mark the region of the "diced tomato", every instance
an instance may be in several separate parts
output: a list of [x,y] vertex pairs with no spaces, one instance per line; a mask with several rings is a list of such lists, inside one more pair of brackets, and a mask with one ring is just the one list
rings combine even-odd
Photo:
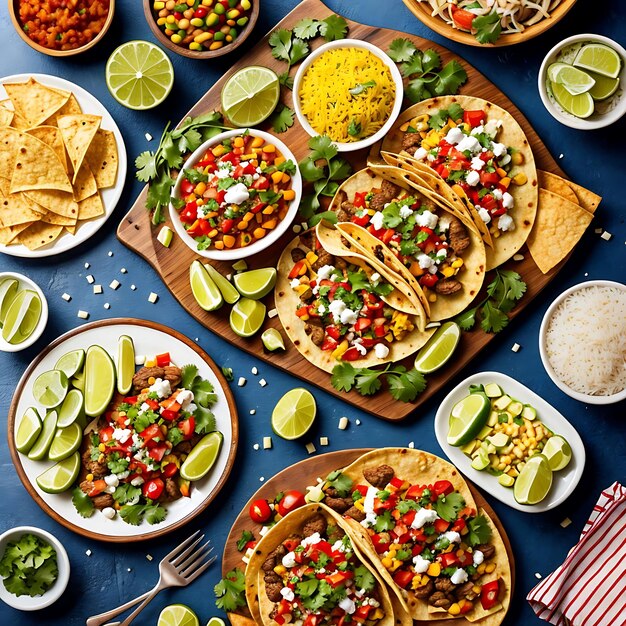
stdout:
[[112,440],[112,436],[115,429],[111,426],[107,426],[99,431],[99,434],[100,442],[105,444]]
[[366,620],[369,614],[373,608],[371,605],[367,604],[357,608],[353,615],[355,619],[359,619]]
[[214,164],[215,162],[215,156],[210,152],[211,151],[207,152],[202,160],[196,163],[196,167],[206,167],[207,165]]
[[106,489],[107,485],[103,478],[98,480],[94,481],[91,489],[87,495],[91,497],[95,497],[101,493]]
[[168,450],[168,448],[165,443],[161,443],[152,448],[148,452],[148,456],[156,462],[160,463]]
[[381,343],[379,339],[364,337],[360,339],[360,343],[364,348],[369,349],[373,348],[377,343]]
[[159,367],[166,367],[170,365],[171,360],[169,352],[168,352],[156,355],[156,360],[158,368]]
[[288,539],[283,542],[283,544],[288,551],[294,551],[296,547],[300,546],[300,540],[296,539]]
[[496,185],[500,182],[500,176],[495,172],[488,172],[483,169],[480,173],[480,183],[485,187],[489,188]]
[[365,497],[368,491],[368,487],[364,485],[356,485],[353,490],[354,494],[354,491],[358,491],[363,497]]
[[408,526],[411,526],[414,520],[416,515],[416,511],[414,510],[409,510],[407,513],[402,516],[402,522]]
[[386,318],[376,318],[373,322],[373,327],[375,336],[380,338],[385,336],[387,332],[386,323]]
[[356,216],[356,215],[352,217],[352,222],[362,227],[366,226],[369,222],[370,218],[369,214],[365,213],[364,215],[360,216]]
[[320,345],[321,350],[326,351],[331,351],[335,350],[338,345],[338,341],[332,337],[326,336],[321,346]]
[[420,544],[415,544],[412,549],[411,552],[413,557],[414,557],[420,554],[424,549],[424,545]]
[[428,288],[432,288],[437,283],[439,279],[436,274],[432,274],[428,273],[429,274],[425,274],[419,278],[419,283],[423,286]]
[[460,614],[463,615],[469,613],[474,607],[473,603],[470,601],[466,601],[460,608]]
[[201,219],[197,219],[187,231],[188,235],[192,237],[200,237],[209,233],[212,229],[212,228],[208,220],[204,218],[199,218]]
[[267,190],[270,186],[270,180],[263,176],[260,176],[259,178],[252,183],[252,188],[258,190]]
[[182,197],[183,196],[188,196],[189,194],[193,193],[195,188],[195,184],[185,178],[181,181],[180,189]]
[[235,166],[239,164],[240,160],[238,156],[232,152],[230,152],[219,158],[223,161],[225,161],[229,162]]
[[332,547],[330,543],[326,541],[323,540],[315,544],[315,548],[319,551],[324,553],[329,556],[332,556]]
[[341,359],[345,361],[353,361],[357,360],[362,357],[361,353],[357,349],[356,347],[350,347],[346,352],[341,355]]
[[224,219],[221,224],[221,229],[224,234],[225,234],[229,233],[232,229],[235,223],[235,219]]
[[341,334],[340,330],[337,326],[333,325],[328,325],[330,326],[325,327],[325,331],[326,335],[327,335],[333,339],[338,340],[341,338]]
[[157,400],[154,400],[149,398],[145,400],[145,402],[149,407],[151,410],[156,411],[159,409],[159,404]]
[[418,500],[422,498],[424,490],[426,489],[426,485],[411,485],[404,495],[406,499],[414,500]]
[[197,218],[197,203],[194,201],[186,204],[186,205],[180,213],[179,216],[182,223],[189,224],[193,224]]
[[165,486],[163,480],[159,478],[154,478],[144,483],[142,490],[144,497],[149,499],[154,500],[158,499],[162,494]]
[[440,561],[443,568],[450,567],[458,564],[458,559],[455,552],[444,553],[439,555],[438,558]]
[[303,626],[316,626],[320,623],[323,618],[323,616],[315,614],[309,614],[306,618],[304,622]]
[[160,414],[162,418],[169,421],[173,421],[177,419],[179,417],[179,413],[178,411],[174,411],[170,409],[164,409]]
[[355,195],[353,203],[355,207],[360,208],[364,208],[366,205],[365,199],[367,194],[367,192],[356,192]]
[[167,463],[162,470],[162,475],[166,478],[170,478],[174,476],[178,473],[179,469],[176,463],[171,462],[173,463]]
[[266,499],[257,499],[250,505],[249,510],[249,515],[253,522],[260,524],[262,524],[268,521],[272,515],[272,511]]
[[459,28],[468,31],[472,31],[472,23],[476,16],[471,12],[466,10],[455,8],[453,4],[452,9],[452,17],[455,24]]
[[397,570],[393,575],[393,580],[399,587],[403,589],[407,588],[413,579],[415,574],[410,571],[404,570]]
[[486,113],[481,110],[470,110],[468,111],[464,111],[463,116],[463,121],[468,124],[473,128],[474,128],[482,124],[486,118]]
[[500,207],[500,208],[494,210],[489,213],[493,216],[491,217],[497,217],[502,215],[506,213],[506,209],[504,207]]
[[389,228],[384,231],[384,232],[381,238],[383,242],[383,243],[388,244],[392,238],[396,233],[394,229]]
[[215,199],[216,200],[218,204],[222,204],[224,201],[226,193],[226,190],[218,190],[216,194]]
[[193,437],[195,429],[195,420],[193,416],[192,416],[182,421],[178,422],[178,427],[181,431],[185,440],[191,439]]
[[498,207],[497,201],[494,196],[490,194],[486,194],[483,198],[476,201],[475,204],[478,204],[485,209],[490,212],[497,209]]
[[137,396],[130,396],[132,397],[128,397],[124,398],[124,402],[129,404],[132,405],[136,404],[137,402]]
[[471,554],[465,551],[464,551],[459,555],[457,557],[459,566],[462,567],[466,567],[473,564],[473,558]]
[[447,495],[453,492],[454,488],[451,482],[447,480],[442,480],[434,482],[433,489],[434,493],[438,496],[444,494],[442,495]]
[[371,540],[375,549],[378,554],[381,554],[387,551],[390,545],[391,541],[389,535],[375,534],[371,536]]
[[155,423],[150,425],[139,434],[142,439],[147,442],[155,438],[162,438],[162,433],[158,424]]
[[434,525],[436,532],[440,534],[445,532],[448,530],[450,523],[445,520],[441,518],[435,520]]
[[499,579],[487,583],[482,586],[480,600],[483,609],[488,610],[494,606],[498,601],[500,590]]
[[362,317],[358,319],[357,320],[355,324],[354,329],[356,332],[363,332],[369,328],[371,326],[372,320],[367,318],[362,318]]
[[354,577],[354,572],[348,571],[338,571],[326,577],[326,581],[334,588],[346,581]]
[[444,140],[443,140],[439,143],[438,148],[438,157],[443,157],[448,156],[449,153],[453,146]]
[[454,523],[451,529],[451,530],[455,532],[459,532],[459,533],[466,528],[466,523],[464,519],[460,518],[455,522]]
[[439,164],[435,169],[440,176],[445,179],[447,179],[448,178],[450,174],[449,169],[443,164]]
[[304,494],[297,490],[289,490],[284,492],[283,496],[278,504],[278,512],[283,517],[293,510],[305,505],[305,501]]
[[288,275],[288,277],[290,280],[298,277],[303,268],[306,266],[305,262],[303,259],[295,263]]

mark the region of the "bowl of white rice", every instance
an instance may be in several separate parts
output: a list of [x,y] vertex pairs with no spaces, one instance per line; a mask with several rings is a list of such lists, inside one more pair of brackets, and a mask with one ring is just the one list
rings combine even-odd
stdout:
[[539,348],[542,361],[547,373],[558,388],[574,399],[591,404],[612,404],[626,399],[626,285],[609,280],[598,280],[580,283],[563,292],[548,308],[543,318],[539,335]]

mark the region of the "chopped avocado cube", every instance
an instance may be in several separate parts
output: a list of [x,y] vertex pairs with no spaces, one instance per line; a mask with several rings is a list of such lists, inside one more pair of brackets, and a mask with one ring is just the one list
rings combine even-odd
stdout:
[[511,397],[505,394],[496,399],[493,403],[493,408],[499,411],[504,411],[509,405],[513,401]]
[[491,444],[497,448],[503,448],[507,446],[510,441],[510,437],[506,434],[502,432],[499,432],[487,437],[487,442]]
[[488,426],[493,427],[498,423],[498,414],[496,411],[492,411],[488,419],[487,424]]
[[498,482],[503,486],[507,487],[511,487],[515,484],[515,479],[507,474],[501,474],[498,478]]
[[524,407],[522,403],[518,401],[512,401],[507,407],[507,412],[509,412],[513,417],[517,417],[521,414]]
[[481,429],[476,437],[476,439],[483,440],[489,435],[492,433],[492,429],[489,425],[485,426]]
[[475,449],[478,443],[476,439],[474,439],[460,448],[462,452],[470,456]]
[[522,412],[522,417],[523,417],[532,421],[537,418],[537,413],[535,408],[530,405],[526,404],[523,409]]
[[477,470],[483,470],[488,467],[490,463],[488,455],[481,450],[482,453],[473,458],[471,463],[471,467]]
[[499,397],[503,395],[503,391],[500,386],[494,383],[490,383],[484,386],[484,390],[485,394],[490,398],[494,399]]

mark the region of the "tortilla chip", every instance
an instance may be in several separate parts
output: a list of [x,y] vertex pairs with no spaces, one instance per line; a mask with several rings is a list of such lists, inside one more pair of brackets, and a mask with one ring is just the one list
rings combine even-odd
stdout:
[[88,165],[85,161],[79,171],[74,184],[74,199],[79,202],[93,195],[97,192],[97,188],[96,181]]
[[602,200],[602,196],[598,195],[591,191],[575,183],[568,181],[568,185],[573,189],[578,199],[579,203],[584,209],[593,214]]
[[59,117],[67,115],[79,115],[83,112],[76,98],[73,93],[72,93],[66,103],[53,115],[49,118],[44,121],[44,125],[50,125],[57,126],[57,121]]
[[569,201],[560,196],[545,189],[539,189],[539,204],[536,221],[526,243],[535,262],[541,271],[546,274],[566,257],[583,235],[593,218],[592,214],[577,204]]
[[7,245],[14,243],[18,243],[14,241],[18,234],[24,230],[31,226],[32,222],[28,222],[26,223],[10,227],[0,228],[0,244]]
[[576,204],[579,204],[578,199],[572,188],[566,180],[550,172],[539,170],[537,171],[539,187],[561,196],[567,200]]
[[77,225],[76,224],[72,226],[64,226],[64,230],[68,232],[69,234],[74,235],[77,229]]
[[105,130],[100,128],[96,133],[86,154],[85,159],[88,163],[95,177],[98,188],[105,188],[114,186],[116,179],[118,164],[118,156],[117,145],[113,131]]
[[100,125],[101,120],[101,116],[81,114],[82,115],[69,115],[59,117],[57,121],[58,126],[62,134],[66,149],[73,167],[74,173],[72,183],[75,182],[86,153]]
[[17,150],[17,145],[19,138],[19,132],[12,128],[4,127],[0,129],[0,176],[4,176],[10,178],[15,165]]
[[63,165],[66,172],[68,172],[68,166],[65,148],[60,130],[54,126],[45,126],[45,125],[29,129],[27,132],[51,147]]
[[105,211],[100,194],[97,192],[92,196],[85,199],[78,203],[79,210],[78,213],[78,220],[84,220],[91,219],[103,215]]
[[73,226],[77,223],[77,218],[69,218],[49,211],[41,216],[41,221],[49,224],[65,226]]
[[9,185],[6,179],[0,177],[0,225],[7,227],[35,221],[41,219],[42,213],[32,208],[27,198],[20,193],[13,194],[9,193]]
[[73,194],[56,190],[33,190],[26,192],[26,195],[31,201],[58,215],[73,218],[78,216],[78,206],[73,197]]
[[38,126],[62,107],[69,100],[70,93],[45,86],[31,77],[27,83],[7,83],[3,85],[13,105],[15,112],[26,120],[28,127]]
[[4,127],[5,126],[10,126],[14,116],[14,111],[5,105],[11,101],[0,101],[0,126]]
[[63,226],[54,225],[41,222],[35,222],[22,232],[15,238],[15,242],[23,245],[32,251],[40,248],[51,243],[56,240],[63,230]]
[[11,192],[39,189],[53,189],[71,192],[73,191],[64,167],[52,148],[35,137],[26,133],[20,132],[17,142],[17,154],[11,182]]

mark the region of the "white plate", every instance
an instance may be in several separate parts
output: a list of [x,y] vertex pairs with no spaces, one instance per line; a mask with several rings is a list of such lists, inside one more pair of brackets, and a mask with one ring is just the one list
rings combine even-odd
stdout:
[[7,76],[0,79],[0,100],[7,98],[3,83],[24,82],[32,77],[44,85],[73,92],[84,113],[102,116],[101,127],[114,133],[117,145],[118,155],[118,168],[116,182],[113,187],[100,190],[105,211],[104,215],[96,219],[86,221],[79,225],[74,235],[66,232],[53,242],[41,248],[32,251],[22,245],[0,245],[0,252],[12,256],[31,258],[36,258],[54,255],[70,250],[79,245],[96,233],[103,225],[113,212],[121,195],[125,183],[127,170],[127,159],[125,146],[122,135],[116,123],[105,107],[91,94],[76,84],[58,77],[44,74],[29,73]]
[[[14,463],[24,485],[44,511],[74,532],[105,541],[124,542],[155,537],[185,524],[207,507],[225,483],[235,456],[238,436],[237,413],[232,395],[218,369],[205,353],[190,340],[156,323],[130,319],[115,319],[91,324],[62,336],[33,361],[18,384],[9,413],[9,425],[13,419],[13,434],[10,438],[10,448]],[[163,523],[152,525],[145,522],[138,526],[129,525],[118,517],[111,521],[96,510],[90,518],[85,519],[78,515],[71,501],[71,492],[60,494],[48,494],[39,489],[35,479],[54,463],[47,461],[34,461],[15,450],[14,437],[20,420],[28,406],[38,406],[32,395],[32,384],[38,375],[52,368],[60,356],[70,351],[96,344],[102,346],[116,360],[118,339],[123,333],[132,337],[137,355],[153,355],[169,351],[173,363],[181,367],[190,363],[197,365],[199,374],[213,384],[218,399],[212,410],[215,415],[218,429],[224,436],[222,447],[215,465],[206,477],[192,484],[190,498],[181,498],[166,505],[167,515]]]
[[[532,513],[544,512],[561,504],[573,491],[581,478],[585,463],[585,451],[583,443],[577,431],[553,406],[520,382],[504,374],[497,372],[481,372],[466,379],[454,388],[441,403],[435,418],[435,433],[441,448],[455,466],[468,478],[491,495],[508,505],[521,511]],[[535,505],[523,505],[516,502],[513,496],[513,489],[499,485],[498,478],[486,472],[472,469],[470,458],[463,453],[460,448],[449,445],[447,439],[450,412],[455,404],[469,394],[469,385],[496,383],[509,395],[523,403],[532,405],[536,410],[538,418],[551,430],[556,434],[562,435],[569,443],[573,454],[572,459],[566,468],[554,473],[552,487],[546,499]]]

